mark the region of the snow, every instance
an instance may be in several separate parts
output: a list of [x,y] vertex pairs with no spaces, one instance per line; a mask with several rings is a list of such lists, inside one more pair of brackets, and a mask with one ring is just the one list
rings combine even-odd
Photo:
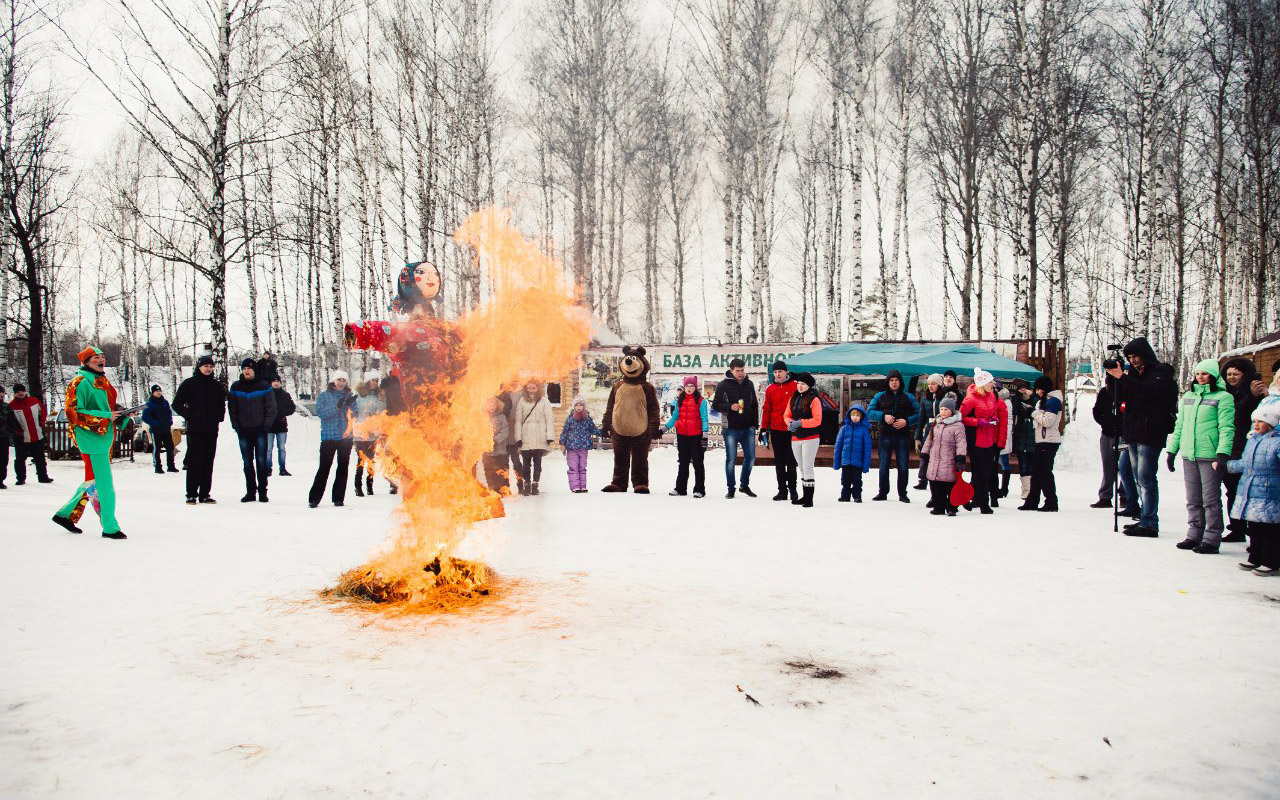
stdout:
[[[1096,431],[1085,408],[1067,434],[1059,515],[1019,513],[1008,502],[993,517],[930,518],[917,492],[912,503],[838,504],[835,471],[820,468],[814,510],[771,502],[772,468],[756,471],[757,499],[724,500],[721,454],[708,454],[708,499],[668,498],[675,449],[653,453],[654,496],[605,495],[610,455],[591,454],[589,495],[569,494],[561,457],[546,460],[543,496],[511,501],[509,517],[481,525],[470,544],[518,585],[499,603],[452,617],[389,618],[337,609],[315,595],[382,541],[394,500],[381,480],[373,498],[347,497],[346,508],[305,506],[319,430],[311,419],[291,425],[291,478],[273,478],[269,505],[236,503],[242,486],[234,438],[223,432],[214,487],[219,506],[183,506],[182,475],[154,475],[146,458],[116,466],[125,543],[101,540],[91,513],[83,536],[69,536],[47,520],[78,481],[75,464],[54,463],[55,482],[0,492],[5,579],[0,587],[1,797],[18,797],[477,797],[1260,798],[1277,796],[1277,637],[1280,582],[1236,570],[1241,544],[1209,557],[1176,550],[1184,515],[1179,477],[1161,473],[1163,537],[1141,541],[1111,533],[1111,514],[1086,507],[1097,496]],[[820,680],[786,662],[839,670],[842,678]]]

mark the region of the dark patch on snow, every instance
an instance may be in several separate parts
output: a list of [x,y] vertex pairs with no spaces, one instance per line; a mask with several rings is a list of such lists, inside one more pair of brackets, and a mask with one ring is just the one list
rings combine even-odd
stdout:
[[1269,595],[1263,595],[1264,599],[1268,600],[1275,603],[1280,603],[1280,597],[1277,597]]
[[826,680],[838,680],[846,677],[845,673],[838,669],[818,664],[808,661],[787,661],[785,664],[789,672],[803,674],[813,679]]

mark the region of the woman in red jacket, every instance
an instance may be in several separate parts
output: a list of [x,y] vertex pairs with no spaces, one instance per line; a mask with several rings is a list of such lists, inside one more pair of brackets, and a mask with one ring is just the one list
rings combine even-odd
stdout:
[[970,386],[960,409],[962,421],[970,433],[969,446],[974,502],[979,506],[981,514],[992,514],[991,499],[996,485],[992,479],[995,469],[996,458],[1006,442],[1008,426],[1008,410],[1005,404],[994,392],[994,377],[988,372],[979,368],[975,370],[974,384]]
[[822,404],[815,389],[815,381],[811,374],[802,372],[791,375],[796,385],[796,390],[787,407],[784,417],[791,436],[791,444],[803,488],[803,497],[792,501],[794,505],[812,508],[815,488],[814,468],[819,442],[819,438],[822,421]]

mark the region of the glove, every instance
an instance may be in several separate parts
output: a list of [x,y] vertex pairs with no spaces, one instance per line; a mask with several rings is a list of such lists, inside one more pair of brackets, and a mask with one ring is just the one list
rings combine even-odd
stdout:
[[966,463],[966,456],[957,455],[955,458],[955,466],[957,471],[964,471]]
[[759,437],[759,443],[763,446],[768,446],[769,434],[767,430],[766,431],[762,431]]
[[788,430],[793,433],[801,428],[801,421],[797,420],[792,420],[788,425]]
[[1227,464],[1230,459],[1230,455],[1221,453],[1218,453],[1213,463],[1213,467],[1216,472],[1225,472]]
[[1168,453],[1166,461],[1168,470],[1171,472],[1175,472],[1175,460],[1176,456],[1172,453]]

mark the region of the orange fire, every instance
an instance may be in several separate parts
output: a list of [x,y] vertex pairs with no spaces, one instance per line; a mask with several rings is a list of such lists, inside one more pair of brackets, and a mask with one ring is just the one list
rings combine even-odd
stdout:
[[504,515],[501,496],[476,480],[476,466],[484,453],[492,449],[492,429],[484,408],[485,400],[527,381],[559,378],[575,369],[591,335],[588,315],[575,305],[574,290],[558,262],[512,226],[509,211],[489,207],[473,214],[454,232],[455,241],[472,249],[474,264],[488,279],[488,299],[455,323],[461,344],[458,369],[444,368],[417,384],[417,392],[406,392],[410,413],[397,416],[379,414],[359,424],[360,431],[382,436],[377,457],[389,479],[400,487],[399,525],[368,564],[346,572],[329,594],[364,601],[378,601],[402,610],[427,611],[451,610],[490,597],[496,578],[484,563],[459,560],[454,555],[474,522]]

